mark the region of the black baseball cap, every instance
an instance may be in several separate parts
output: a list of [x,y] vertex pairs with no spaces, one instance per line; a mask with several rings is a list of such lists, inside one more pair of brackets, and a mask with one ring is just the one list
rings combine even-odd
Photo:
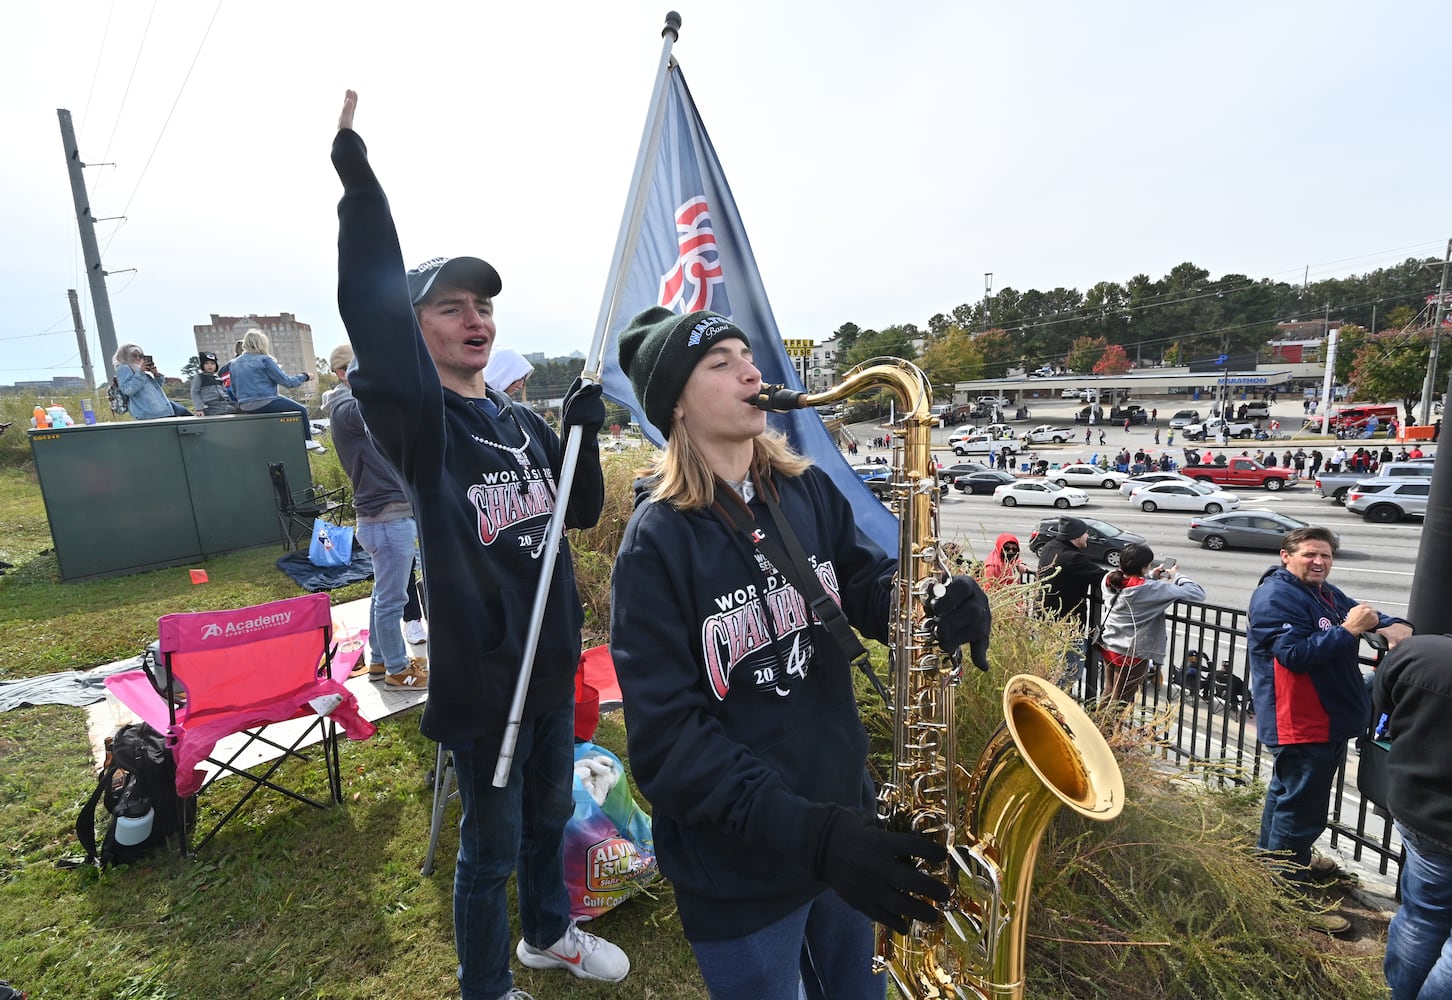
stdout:
[[439,279],[443,279],[442,287],[458,288],[477,293],[491,299],[499,294],[503,285],[497,271],[484,260],[474,257],[438,257],[427,261],[408,271],[407,276],[411,304],[418,305],[424,300]]

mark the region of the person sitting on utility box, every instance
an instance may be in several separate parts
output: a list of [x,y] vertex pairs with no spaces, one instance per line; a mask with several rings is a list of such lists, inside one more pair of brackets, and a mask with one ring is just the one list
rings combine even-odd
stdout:
[[191,380],[190,395],[197,415],[215,416],[239,413],[237,406],[228,395],[223,379],[218,375],[219,363],[217,355],[210,352],[202,352],[198,355],[199,369]]
[[118,388],[126,401],[126,410],[136,419],[140,420],[179,416],[192,416],[191,411],[169,399],[164,392],[164,378],[157,369],[153,358],[145,353],[141,347],[131,342],[120,346],[113,358]]

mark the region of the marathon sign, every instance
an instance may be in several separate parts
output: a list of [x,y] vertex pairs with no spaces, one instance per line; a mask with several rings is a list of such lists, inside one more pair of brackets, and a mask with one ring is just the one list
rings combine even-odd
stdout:
[[[1267,376],[1230,376],[1216,379],[1216,385],[1228,385],[1232,386],[1249,385],[1267,385],[1271,379]],[[1283,377],[1277,375],[1277,382],[1283,381]]]

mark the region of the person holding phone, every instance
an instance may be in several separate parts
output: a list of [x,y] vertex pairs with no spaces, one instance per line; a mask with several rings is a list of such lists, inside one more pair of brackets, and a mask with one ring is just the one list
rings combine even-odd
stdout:
[[1105,699],[1112,706],[1127,708],[1137,691],[1157,664],[1164,662],[1167,652],[1166,612],[1176,600],[1203,601],[1206,595],[1202,586],[1179,572],[1176,560],[1155,562],[1154,551],[1146,544],[1131,543],[1122,550],[1118,567],[1107,574],[1101,584],[1105,610],[1101,625],[1098,649],[1105,666]]
[[169,399],[164,392],[165,379],[157,370],[153,357],[144,353],[141,347],[133,343],[121,344],[113,358],[117,388],[127,399],[127,411],[136,419],[141,420],[177,416],[192,416],[191,411]]

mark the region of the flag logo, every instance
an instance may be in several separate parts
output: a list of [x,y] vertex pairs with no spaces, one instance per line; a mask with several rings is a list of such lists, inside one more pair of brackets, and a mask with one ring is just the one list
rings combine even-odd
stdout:
[[678,242],[678,258],[660,280],[659,304],[682,313],[708,309],[728,315],[731,311],[725,301],[724,275],[709,206],[704,195],[691,198],[676,209],[674,218]]

